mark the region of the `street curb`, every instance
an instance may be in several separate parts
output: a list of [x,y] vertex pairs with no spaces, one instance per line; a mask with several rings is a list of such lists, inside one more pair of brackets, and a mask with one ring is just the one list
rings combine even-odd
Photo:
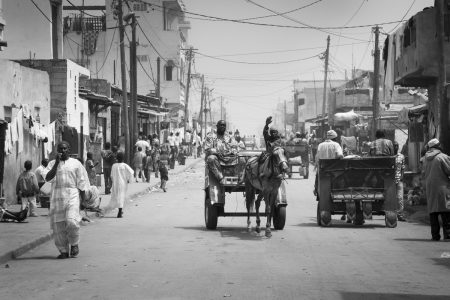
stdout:
[[[0,255],[0,264],[3,264],[11,260],[15,259],[29,251],[51,240],[53,236],[52,232],[48,232],[48,233],[42,236],[15,249],[7,252],[6,254]],[[160,184],[155,184],[142,191],[134,193],[127,197],[129,199],[133,199],[148,193],[154,187],[158,186]],[[198,158],[188,165],[174,172],[173,175],[177,175],[193,167],[202,160],[202,158]]]

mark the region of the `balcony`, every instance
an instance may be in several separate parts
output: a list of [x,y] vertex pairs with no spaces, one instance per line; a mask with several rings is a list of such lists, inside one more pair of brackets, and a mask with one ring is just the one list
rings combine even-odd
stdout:
[[[432,84],[436,81],[438,74],[438,42],[436,34],[436,28],[435,7],[425,9],[414,16],[401,28],[393,34],[389,36],[393,44],[389,53],[391,57],[387,60],[387,64],[394,68],[393,72],[395,84],[406,86],[427,86]],[[450,27],[448,6],[446,4],[445,21],[445,40],[444,44],[446,58],[445,56],[446,65],[450,65]],[[447,77],[450,73],[447,70]]]
[[98,32],[102,31],[106,31],[106,16],[82,18],[78,15],[73,17],[64,17],[64,33],[73,32],[80,32],[84,31],[85,32],[94,31]]

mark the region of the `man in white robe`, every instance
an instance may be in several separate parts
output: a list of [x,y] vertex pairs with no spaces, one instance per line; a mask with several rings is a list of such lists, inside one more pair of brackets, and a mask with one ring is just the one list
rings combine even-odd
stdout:
[[118,213],[117,217],[122,219],[123,213],[123,209],[127,191],[128,184],[133,177],[134,173],[133,169],[125,163],[123,162],[124,158],[124,152],[118,152],[117,157],[118,163],[115,163],[112,167],[111,174],[112,184],[111,197],[110,202],[107,207],[107,210],[118,208]]
[[50,169],[46,176],[46,181],[52,182],[52,189],[50,199],[50,208],[49,213],[51,229],[53,230],[55,244],[60,252],[59,259],[64,259],[69,257],[69,248],[70,250],[70,256],[75,257],[79,254],[79,233],[81,217],[79,213],[80,203],[80,197],[85,201],[85,191],[89,186],[89,182],[86,171],[80,161],[69,157],[70,147],[69,142],[61,141],[57,147],[57,154],[56,159],[51,161],[48,166]]

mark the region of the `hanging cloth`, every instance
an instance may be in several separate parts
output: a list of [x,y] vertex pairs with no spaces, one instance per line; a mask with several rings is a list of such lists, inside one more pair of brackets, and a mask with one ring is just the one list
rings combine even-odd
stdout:
[[18,140],[18,153],[20,153],[23,151],[24,141],[23,114],[23,109],[20,109],[18,113],[16,118],[17,120]]
[[5,135],[5,146],[4,151],[6,155],[8,155],[12,153],[12,148],[13,146],[11,142],[11,123],[9,123],[6,130]]
[[18,140],[17,120],[17,115],[15,118],[13,118],[11,123],[9,124],[11,128],[11,142],[13,146]]

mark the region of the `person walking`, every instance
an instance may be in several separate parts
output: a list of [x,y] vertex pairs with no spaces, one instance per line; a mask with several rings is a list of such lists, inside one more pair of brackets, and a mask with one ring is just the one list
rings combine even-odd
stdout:
[[57,248],[60,252],[58,259],[64,259],[70,257],[76,257],[79,253],[80,225],[81,217],[79,212],[80,204],[80,200],[85,201],[86,197],[85,192],[89,187],[87,175],[83,165],[76,159],[69,157],[70,149],[69,142],[63,141],[57,144],[57,155],[55,160],[50,161],[49,165],[50,169],[46,176],[46,181],[52,182],[52,190],[50,200],[50,206],[49,215],[51,227],[53,231],[54,241]]
[[110,180],[112,163],[113,156],[112,158],[111,144],[108,142],[106,142],[104,147],[106,148],[100,152],[103,160],[103,169],[105,188],[105,194],[110,194],[111,184],[111,178]]
[[145,156],[143,159],[143,169],[147,184],[148,183],[150,182],[151,171],[153,167],[152,156],[152,150],[148,150],[145,152]]
[[124,152],[117,152],[117,161],[112,167],[111,175],[112,183],[112,190],[110,202],[107,206],[107,210],[118,208],[117,218],[123,218],[123,209],[128,187],[128,184],[133,177],[133,169],[124,162]]
[[402,154],[398,152],[399,148],[398,142],[394,141],[393,145],[394,149],[395,159],[395,180],[397,191],[398,208],[397,213],[397,217],[398,221],[402,221],[402,222],[406,221],[404,214],[404,196],[403,177],[405,169],[405,158]]
[[449,178],[450,174],[450,157],[442,152],[440,141],[438,139],[434,138],[427,143],[428,150],[425,154],[423,169],[423,173],[425,180],[427,204],[427,208],[430,220],[432,240],[439,241],[441,237],[440,232],[439,216],[441,216],[443,231],[443,239],[450,239],[450,210],[446,206],[446,201],[449,195],[449,190],[450,182]]
[[31,171],[32,166],[32,162],[28,159],[24,164],[25,171],[20,174],[16,186],[16,196],[21,198],[21,202],[22,210],[23,210],[27,207],[28,203],[30,207],[30,217],[37,217],[36,210],[37,205],[36,204],[36,196],[39,192],[39,188],[37,179],[35,173]]
[[87,159],[85,163],[85,167],[88,175],[90,185],[93,186],[97,185],[96,184],[96,172],[95,168],[98,164],[98,162],[96,163],[95,164],[93,160],[93,156],[92,152],[87,152]]
[[146,182],[146,178],[144,172],[143,165],[144,159],[146,156],[145,152],[142,152],[142,148],[140,147],[138,147],[136,152],[135,153],[133,161],[133,165],[135,172],[135,179],[137,183],[139,174],[141,174],[142,182]]
[[167,139],[166,142],[162,145],[161,145],[158,163],[158,167],[160,175],[161,181],[160,187],[165,193],[166,191],[166,184],[169,179],[168,176],[168,168],[170,154],[171,150],[170,147],[169,142]]
[[151,157],[152,161],[152,169],[155,173],[155,178],[158,178],[159,176],[158,164],[160,151],[160,141],[157,134],[153,134],[152,145]]

